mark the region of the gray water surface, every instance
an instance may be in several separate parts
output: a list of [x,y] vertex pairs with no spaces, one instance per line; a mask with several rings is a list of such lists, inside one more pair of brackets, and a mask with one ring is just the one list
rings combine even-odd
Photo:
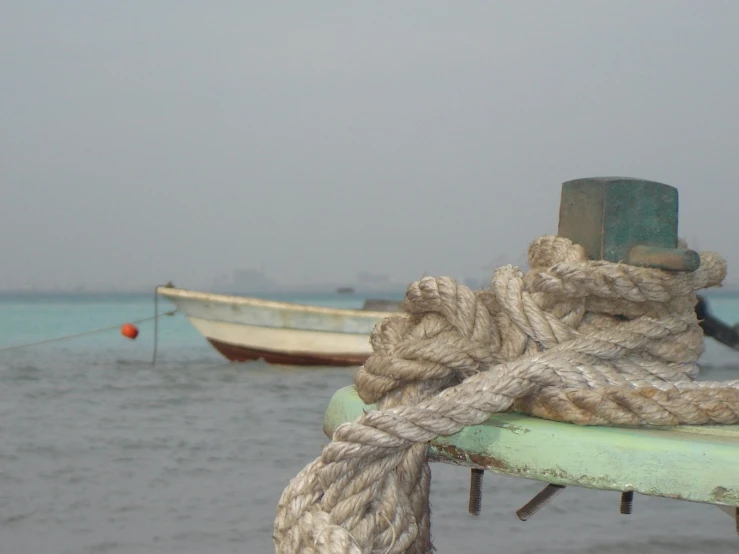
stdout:
[[[265,553],[274,551],[271,537],[276,503],[287,482],[319,454],[321,445],[329,440],[321,433],[323,413],[334,390],[352,383],[352,369],[291,369],[258,364],[225,364],[207,350],[197,350],[202,359],[169,361],[153,367],[142,361],[112,360],[100,352],[74,356],[75,364],[56,351],[16,356],[0,364],[0,554],[156,554],[161,553],[196,554]],[[513,513],[542,488],[540,483],[485,473],[483,511],[478,518],[467,514],[468,469],[436,464],[432,465],[432,531],[438,551],[459,554],[489,552],[522,553],[725,553],[739,550],[739,541],[731,519],[714,506],[636,496],[633,516],[619,514],[619,493],[567,488],[531,520],[521,523]],[[730,368],[708,372],[703,378],[725,379],[736,376]]]

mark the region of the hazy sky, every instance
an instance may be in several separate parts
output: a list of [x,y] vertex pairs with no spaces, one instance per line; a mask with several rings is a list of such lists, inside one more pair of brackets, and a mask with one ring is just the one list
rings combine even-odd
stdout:
[[561,182],[583,176],[622,175],[652,179],[679,187],[681,235],[727,257],[732,281],[739,281],[739,2],[735,0],[487,1],[260,2],[161,0],[102,1],[6,0],[0,8],[0,286],[96,283],[151,285],[171,279],[181,286],[200,286],[235,268],[263,267],[280,281],[352,280],[362,268],[410,281],[424,275],[489,276],[482,268],[505,254],[512,263],[523,259],[530,240],[556,231]]

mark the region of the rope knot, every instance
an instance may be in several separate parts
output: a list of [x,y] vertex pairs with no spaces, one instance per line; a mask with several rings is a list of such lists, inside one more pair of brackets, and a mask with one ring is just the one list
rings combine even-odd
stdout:
[[449,277],[434,278],[426,277],[408,287],[403,306],[407,315],[387,318],[376,326],[371,338],[374,353],[355,374],[355,387],[365,403],[374,403],[384,396],[392,397],[394,403],[407,403],[413,398],[418,399],[457,383],[491,363],[495,358],[491,337],[493,331],[489,311],[469,288],[459,285]]
[[587,259],[584,250],[565,238],[544,236],[531,243],[528,273],[509,265],[495,271],[489,289],[474,292],[448,277],[426,277],[408,286],[402,315],[389,317],[376,326],[370,338],[374,352],[355,376],[355,386],[364,403],[378,405],[356,421],[338,426],[330,445],[287,486],[278,506],[274,536],[276,551],[281,554],[314,553],[339,554],[381,552],[388,554],[425,554],[433,549],[430,532],[428,441],[486,421],[493,413],[514,410],[549,419],[585,425],[655,425],[731,423],[739,422],[739,381],[725,383],[697,382],[697,361],[703,349],[703,335],[695,314],[696,290],[720,284],[726,274],[726,262],[716,253],[702,253],[700,269],[692,273],[677,273]]

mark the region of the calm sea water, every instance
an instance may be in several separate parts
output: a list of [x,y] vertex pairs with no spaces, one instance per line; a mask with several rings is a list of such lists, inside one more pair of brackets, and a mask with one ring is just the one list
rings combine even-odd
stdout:
[[[353,369],[304,369],[272,367],[262,363],[232,364],[222,360],[180,314],[160,319],[158,364],[152,368],[153,323],[143,324],[137,341],[126,340],[115,331],[41,346],[0,352],[0,554],[212,554],[273,552],[271,535],[276,503],[287,482],[320,452],[320,446],[329,440],[321,432],[323,413],[334,390],[352,383]],[[485,474],[483,513],[477,518],[467,515],[468,470],[434,463],[432,482],[433,533],[438,551],[459,554],[488,552],[525,553],[725,553],[739,550],[739,541],[732,520],[714,506],[636,496],[633,516],[619,515],[619,493],[569,488],[528,522],[522,524],[513,513],[543,487],[540,483]],[[87,331],[150,316],[154,310],[152,296],[0,296],[0,347]],[[739,354],[708,340],[703,378],[723,379],[739,377]],[[728,321],[739,321],[739,296],[711,296],[711,310]],[[295,298],[291,300],[358,307],[362,300],[352,297]],[[172,308],[166,301],[160,301],[160,312]]]

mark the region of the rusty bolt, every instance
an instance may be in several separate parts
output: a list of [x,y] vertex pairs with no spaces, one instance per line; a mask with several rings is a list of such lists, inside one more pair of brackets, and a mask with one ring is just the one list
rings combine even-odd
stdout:
[[468,506],[469,513],[476,516],[480,514],[481,510],[482,494],[482,485],[484,473],[484,470],[476,468],[472,468],[471,471],[470,490],[469,499],[469,508]]
[[625,491],[621,493],[620,512],[622,514],[632,514],[632,506],[634,495],[634,491]]
[[526,504],[516,512],[517,517],[522,521],[526,521],[537,512],[558,493],[565,488],[565,485],[549,484]]

